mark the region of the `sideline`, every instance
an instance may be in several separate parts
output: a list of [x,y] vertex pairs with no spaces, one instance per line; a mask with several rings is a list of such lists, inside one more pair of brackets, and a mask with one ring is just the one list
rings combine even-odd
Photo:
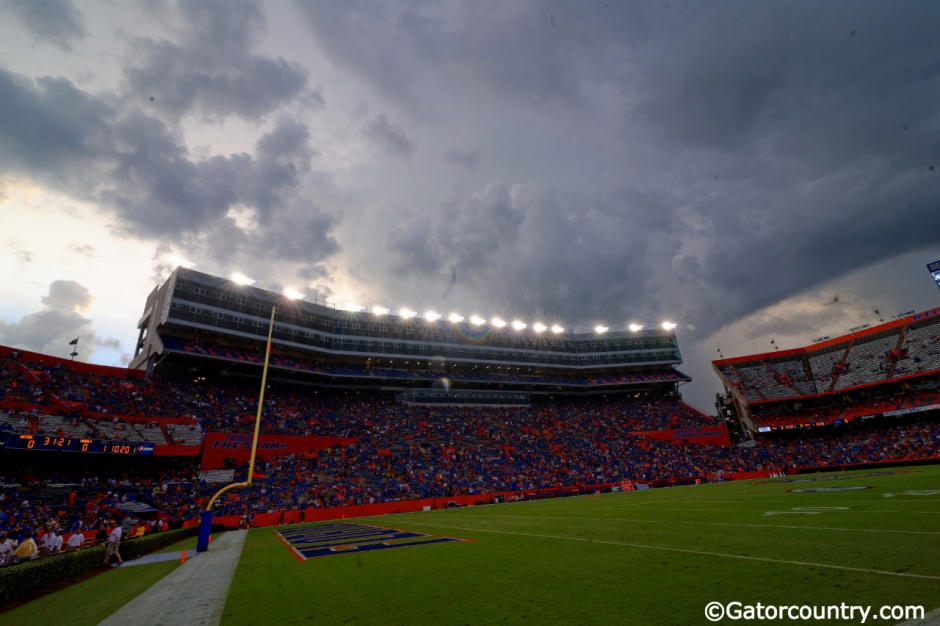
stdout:
[[176,569],[149,589],[100,623],[104,626],[119,626],[130,624],[137,626],[168,626],[180,624],[189,624],[205,626],[217,626],[220,621],[231,582],[247,535],[247,531],[230,531],[222,534],[213,541],[210,551],[203,553],[197,558]]
[[884,529],[847,528],[785,525],[705,522],[670,520],[657,520],[614,518],[601,518],[531,515],[519,515],[515,516],[507,515],[479,514],[457,514],[446,515],[449,517],[459,517],[472,519],[485,518],[506,518],[516,520],[539,519],[552,519],[608,522],[613,521],[636,523],[675,524],[714,526],[720,526],[809,530],[839,531],[854,532],[913,534],[922,535],[940,535],[940,531],[919,531]]
[[880,575],[940,581],[940,576],[903,573],[854,567],[759,557],[721,553],[621,542],[587,539],[581,538],[485,529],[447,526],[407,521],[405,525],[424,526],[472,532],[480,532],[548,539],[571,541],[672,552],[727,558],[804,566],[851,571]]

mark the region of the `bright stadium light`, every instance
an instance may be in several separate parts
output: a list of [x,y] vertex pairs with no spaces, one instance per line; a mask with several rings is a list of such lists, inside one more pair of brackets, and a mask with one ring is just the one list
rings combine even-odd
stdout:
[[666,330],[672,330],[676,328],[677,324],[670,322],[663,322],[662,324],[662,328]]
[[256,282],[256,281],[247,277],[239,272],[236,272],[231,275],[231,280],[235,283],[241,285],[250,285]]
[[527,326],[527,324],[519,320],[516,320],[512,322],[512,328],[517,331],[519,331],[524,330]]
[[443,316],[433,311],[427,311],[424,315],[424,319],[428,321],[433,322],[438,320]]
[[508,323],[500,318],[496,317],[491,320],[491,325],[497,328],[504,328],[507,324]]
[[600,334],[603,333],[607,332],[609,329],[609,327],[599,325],[594,328],[595,332]]
[[546,331],[548,327],[540,323],[536,323],[533,325],[533,329],[536,333],[540,333]]
[[417,312],[407,308],[403,308],[399,310],[399,316],[404,319],[411,319],[417,316]]
[[178,256],[169,256],[168,260],[172,263],[178,266],[181,266],[188,269],[194,267],[195,263],[186,260]]
[[364,311],[366,307],[353,303],[347,303],[345,310],[353,312],[360,312]]
[[305,297],[303,293],[291,288],[287,288],[283,291],[286,298],[293,300],[302,299]]
[[487,321],[483,318],[477,315],[472,315],[470,318],[470,323],[476,326],[483,325]]
[[456,313],[451,313],[448,317],[448,321],[456,324],[464,321],[464,317]]
[[390,309],[376,305],[377,306],[373,306],[371,310],[374,315],[378,316],[382,316],[386,315],[390,313]]
[[629,330],[633,332],[637,332],[643,329],[643,325],[633,323],[628,326]]
[[564,328],[556,324],[551,327],[552,332],[556,334],[563,332],[564,332]]

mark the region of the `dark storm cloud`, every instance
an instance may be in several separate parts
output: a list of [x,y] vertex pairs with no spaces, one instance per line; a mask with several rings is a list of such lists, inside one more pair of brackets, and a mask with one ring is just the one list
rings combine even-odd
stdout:
[[[124,70],[128,97],[175,117],[193,111],[210,116],[234,115],[250,119],[257,119],[275,110],[281,105],[305,94],[309,73],[298,64],[253,53],[252,49],[265,29],[265,17],[260,5],[252,0],[184,0],[178,4],[180,28],[175,41],[135,37],[130,40],[131,55]],[[315,106],[323,106],[322,92],[311,89],[306,102]]]
[[397,157],[410,157],[416,148],[416,144],[409,138],[401,127],[390,122],[384,113],[375,117],[364,127],[362,131],[369,141],[371,146],[388,156]]
[[71,0],[2,0],[0,4],[0,10],[4,9],[24,26],[38,40],[67,51],[72,50],[73,46],[86,37],[86,31],[81,13]]
[[614,82],[622,78],[620,65],[629,45],[645,37],[649,19],[634,5],[619,3],[513,2],[465,2],[444,4],[427,1],[391,4],[363,1],[341,2],[296,2],[322,49],[338,64],[373,82],[384,94],[423,108],[420,84],[427,75],[446,76],[451,89],[492,89],[526,101],[572,101],[585,97],[598,82]]
[[454,165],[470,170],[474,170],[480,161],[480,154],[470,150],[455,149],[443,153],[444,159]]
[[[339,219],[302,198],[302,180],[309,171],[314,154],[307,126],[285,117],[258,140],[254,154],[211,155],[204,158],[193,158],[179,133],[167,123],[133,108],[121,110],[79,89],[65,79],[41,78],[33,81],[0,68],[0,165],[5,173],[29,177],[112,211],[118,218],[116,228],[131,236],[191,242],[216,259],[231,258],[233,245],[240,244],[245,255],[264,248],[267,256],[280,249],[284,258],[302,257],[309,263],[324,259],[339,248],[330,233]],[[228,213],[233,210],[247,210],[258,224],[247,232],[235,225]]]
[[[391,229],[386,238],[397,274],[444,275],[452,262],[475,272],[501,262],[500,272],[488,269],[489,287],[517,300],[525,293],[548,294],[552,300],[576,292],[626,308],[640,300],[686,315],[707,333],[770,304],[860,268],[934,243],[940,228],[940,170],[934,169],[940,137],[935,104],[940,88],[940,42],[933,31],[940,12],[933,3],[723,3],[719,5],[525,2],[495,5],[480,2],[441,4],[300,3],[316,41],[337,65],[356,73],[379,93],[413,110],[473,97],[483,89],[509,110],[548,103],[565,103],[550,121],[562,127],[610,110],[614,117],[598,116],[595,127],[623,141],[618,187],[602,190],[553,188],[551,179],[538,182],[541,200],[529,207],[512,243],[504,239],[468,196]],[[556,157],[561,162],[591,154],[591,146],[574,144]],[[604,197],[605,211],[594,207]]]
[[94,300],[86,287],[72,280],[57,280],[51,284],[47,295],[42,298],[43,309],[25,316],[17,322],[0,321],[0,340],[4,345],[66,357],[73,349],[68,343],[78,337],[80,342],[77,348],[87,356],[101,348],[120,349],[120,342],[114,339],[101,337],[92,329],[91,320],[81,314]]

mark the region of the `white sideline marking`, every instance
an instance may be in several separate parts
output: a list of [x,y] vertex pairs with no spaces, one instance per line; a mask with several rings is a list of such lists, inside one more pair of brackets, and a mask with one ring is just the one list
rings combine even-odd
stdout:
[[609,541],[580,538],[484,529],[447,526],[412,522],[406,522],[412,525],[432,527],[466,531],[471,532],[481,532],[560,540],[574,541],[599,544],[683,553],[708,556],[805,566],[851,571],[873,574],[932,580],[940,580],[940,576],[901,573],[853,567],[776,559],[769,558],[700,551],[695,550]]
[[830,527],[799,526],[783,525],[703,522],[662,520],[651,520],[616,518],[597,518],[527,515],[529,516],[485,515],[472,515],[450,514],[449,517],[468,517],[472,519],[480,517],[502,517],[516,519],[538,518],[549,519],[560,519],[594,521],[615,521],[645,523],[661,523],[695,525],[722,526],[789,529],[858,532],[904,534],[940,535],[939,531],[918,531],[883,529],[865,529]]
[[[651,509],[646,513],[653,513],[657,511],[682,511],[694,513],[698,511],[715,511],[720,512],[730,511],[734,513],[760,513],[767,510],[762,508],[746,509],[700,509],[688,507],[683,509],[673,508]],[[843,511],[833,511],[839,513],[898,513],[902,515],[940,515],[940,511],[867,511],[860,509],[850,509]],[[591,511],[623,511],[628,513],[621,507],[606,506],[608,507],[591,506]],[[754,505],[763,506],[767,502],[755,502]],[[742,501],[735,504],[744,504]],[[793,502],[793,500],[788,500],[788,502]]]

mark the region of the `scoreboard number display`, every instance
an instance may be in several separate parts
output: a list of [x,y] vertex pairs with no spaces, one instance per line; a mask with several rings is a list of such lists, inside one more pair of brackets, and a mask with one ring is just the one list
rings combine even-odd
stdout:
[[123,455],[152,455],[154,451],[154,444],[146,442],[107,441],[85,438],[60,437],[45,435],[33,435],[24,434],[9,436],[6,442],[6,449],[15,449],[45,451],[55,451]]

